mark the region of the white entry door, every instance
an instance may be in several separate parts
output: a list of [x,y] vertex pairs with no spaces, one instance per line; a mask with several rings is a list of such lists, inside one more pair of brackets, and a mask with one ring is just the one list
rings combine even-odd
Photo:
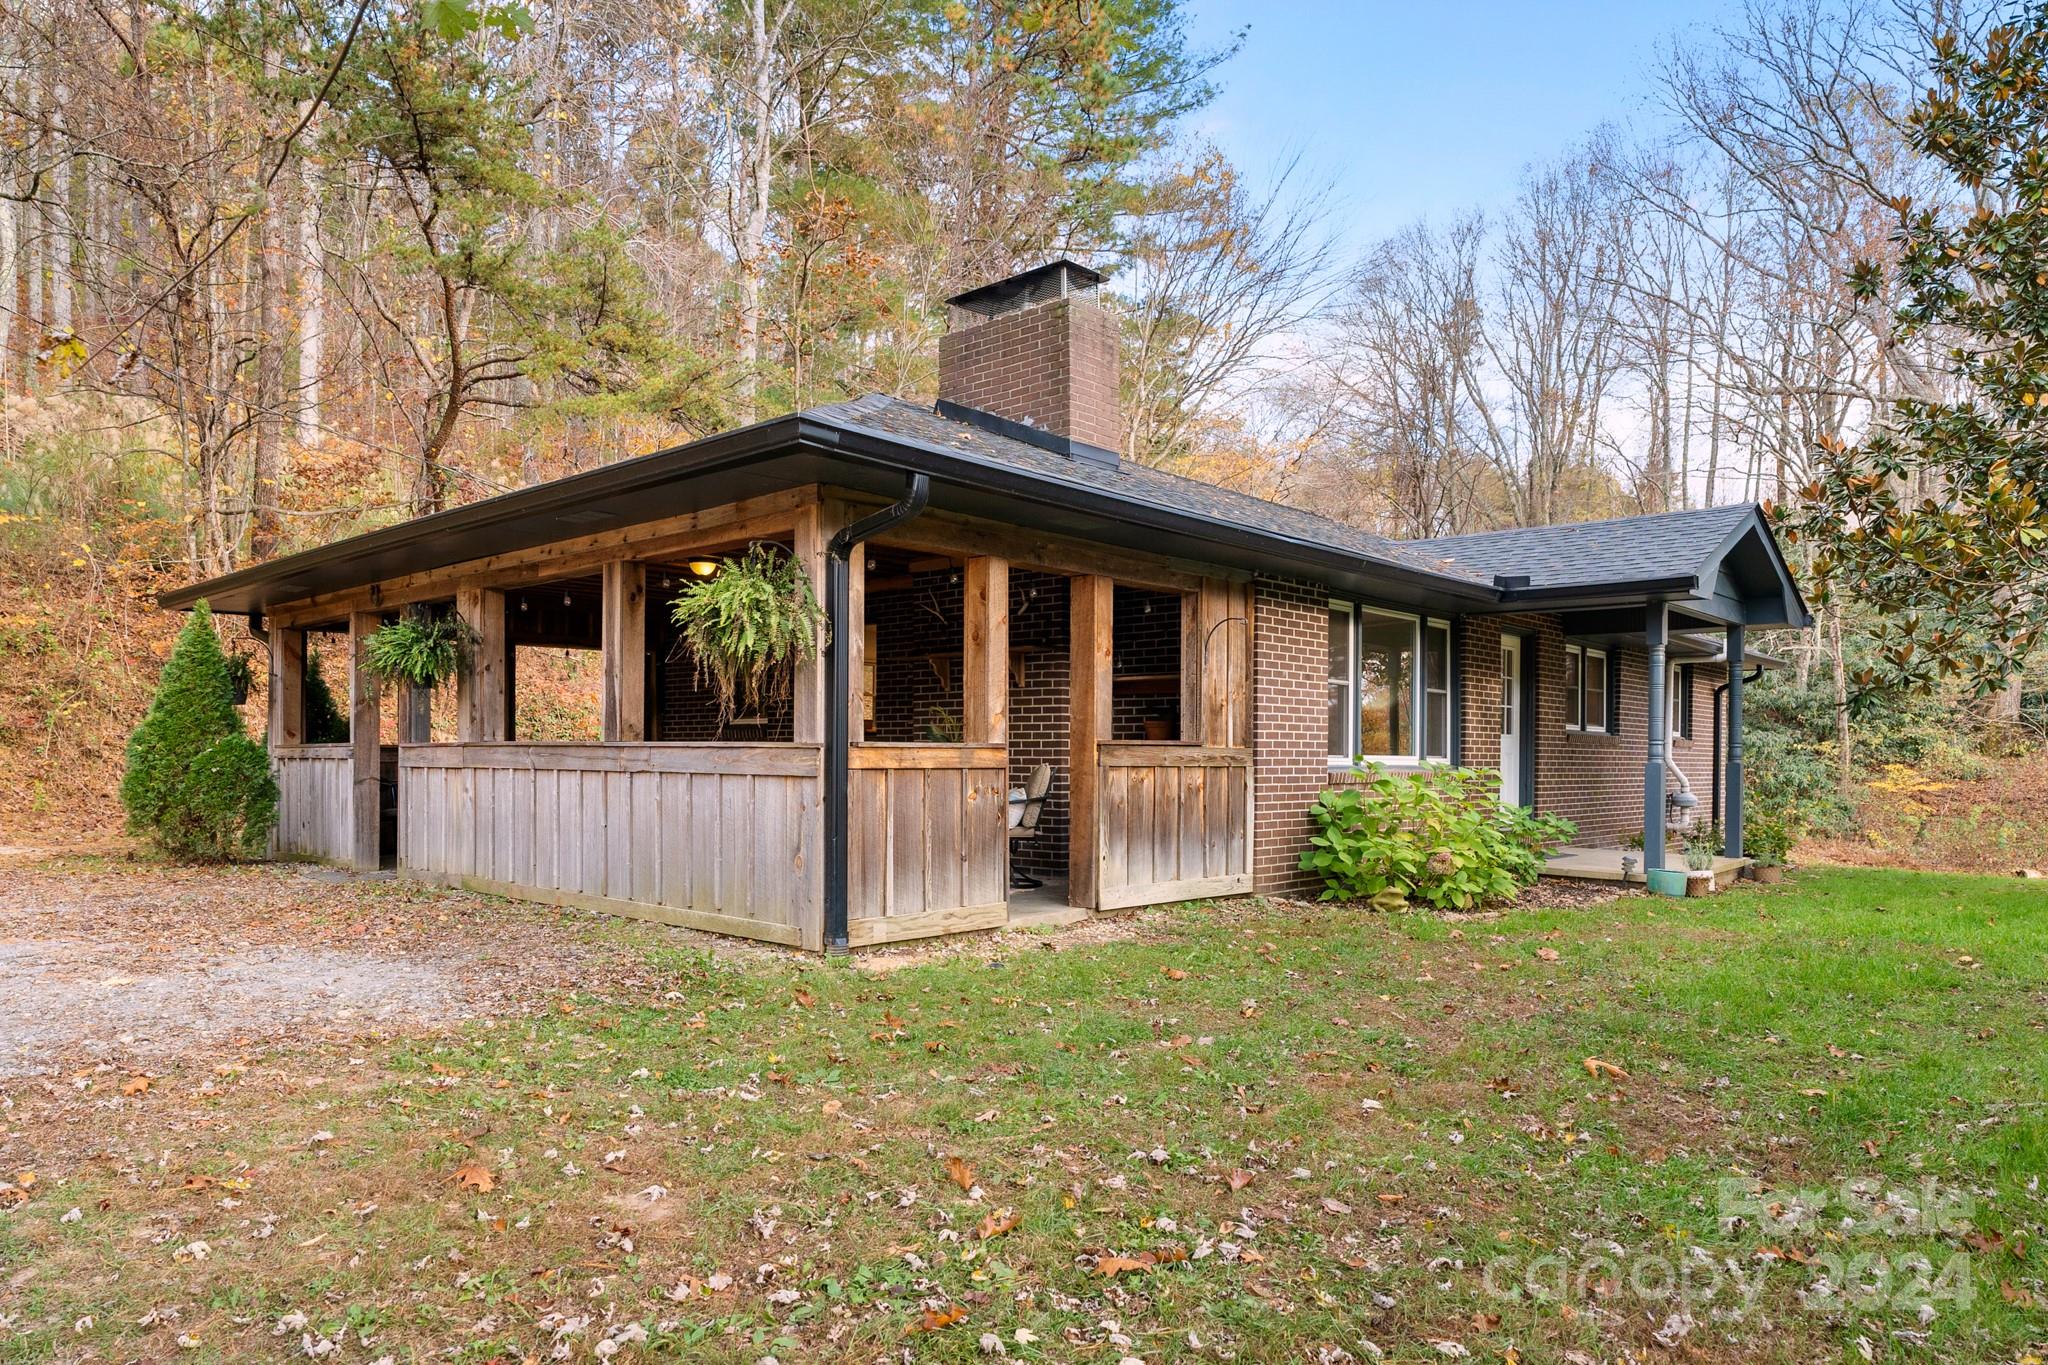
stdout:
[[1522,639],[1504,634],[1501,639],[1500,765],[1500,799],[1506,804],[1517,805],[1522,803],[1523,784],[1522,775],[1524,716],[1522,680]]

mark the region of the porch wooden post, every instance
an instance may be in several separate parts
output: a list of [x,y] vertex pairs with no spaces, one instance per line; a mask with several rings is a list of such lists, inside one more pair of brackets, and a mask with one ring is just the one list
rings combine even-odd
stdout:
[[304,676],[306,633],[300,629],[274,626],[270,628],[268,703],[268,732],[272,750],[299,745],[303,742],[304,716]]
[[415,687],[408,683],[400,682],[398,690],[398,739],[401,744],[425,744],[431,739],[431,689]]
[[604,565],[602,619],[602,732],[605,742],[631,742],[645,739],[646,570],[643,563],[614,560]]
[[1249,587],[1220,579],[1204,579],[1199,591],[1184,598],[1191,619],[1184,628],[1182,658],[1184,709],[1192,701],[1198,709],[1192,720],[1184,713],[1183,738],[1220,748],[1240,748],[1249,745]]
[[[796,510],[792,540],[795,558],[802,565],[817,601],[823,606],[826,594],[826,552],[830,538],[844,522],[844,507],[836,503],[815,501]],[[824,741],[828,680],[824,657],[827,627],[822,619],[815,638],[812,659],[796,665],[793,689],[793,741],[816,744]]]
[[999,558],[977,557],[967,560],[964,577],[965,625],[963,673],[963,741],[976,744],[1006,744],[1009,647],[1009,608],[1008,561]]
[[380,722],[378,682],[365,663],[366,638],[382,624],[379,612],[354,612],[349,617],[350,664],[349,679],[352,786],[352,866],[359,871],[376,871],[380,864]]
[[866,648],[865,579],[866,551],[865,542],[852,545],[848,559],[848,604],[845,649],[848,662],[849,692],[843,702],[849,709],[848,744],[859,744],[865,741],[866,707]]
[[1108,739],[1111,732],[1114,604],[1113,581],[1106,576],[1078,576],[1070,580],[1069,904],[1086,909],[1098,908],[1100,892],[1099,744]]
[[[1648,734],[1644,781],[1644,870],[1663,870],[1666,853],[1665,798],[1666,794],[1666,724],[1665,713],[1666,683],[1667,606],[1659,601],[1650,605],[1646,613],[1646,641],[1649,653],[1646,719]],[[1616,659],[1610,657],[1609,668],[1614,667]]]
[[510,738],[507,722],[510,660],[507,639],[505,594],[495,589],[464,587],[457,591],[457,612],[474,635],[469,661],[457,676],[458,739],[464,742],[492,742]]
[[1728,659],[1728,707],[1724,783],[1726,795],[1724,821],[1724,855],[1731,858],[1743,857],[1743,773],[1744,680],[1745,630],[1742,625],[1730,625],[1726,633],[1726,652]]

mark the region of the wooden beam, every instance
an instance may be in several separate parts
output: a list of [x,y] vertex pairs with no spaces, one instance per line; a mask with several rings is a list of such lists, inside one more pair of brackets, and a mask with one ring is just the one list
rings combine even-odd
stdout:
[[[927,511],[895,532],[879,537],[875,543],[899,548],[937,552],[964,558],[979,556],[1001,557],[1015,567],[1068,575],[1087,574],[1106,576],[1130,586],[1170,592],[1197,590],[1205,573],[1215,575],[1216,569],[1162,555],[1150,555],[1073,538],[1051,535],[947,512]],[[872,499],[857,512],[871,511]]]
[[1114,583],[1108,576],[1090,575],[1070,579],[1069,904],[1088,909],[1098,908],[1101,881],[1098,746],[1111,737]]
[[457,612],[474,635],[468,665],[459,672],[457,690],[458,738],[465,742],[487,742],[509,738],[507,699],[510,661],[506,627],[506,602],[504,592],[470,586],[457,592]]
[[351,865],[359,871],[376,871],[380,864],[380,718],[377,680],[366,666],[366,638],[382,625],[379,612],[354,612],[349,617],[350,664],[349,681],[352,784]]
[[270,615],[291,625],[327,622],[369,607],[389,608],[454,595],[461,586],[514,587],[601,569],[606,562],[627,558],[656,559],[665,554],[701,549],[714,542],[736,542],[788,533],[796,509],[817,500],[816,485],[806,485],[707,509],[502,553],[275,606]]
[[1009,590],[1007,561],[982,555],[968,560],[964,569],[965,627],[963,670],[963,738],[966,743],[1005,744],[1007,740],[1007,708],[1009,677]]
[[645,565],[639,562],[615,560],[603,565],[602,686],[602,735],[606,742],[637,742],[645,739],[646,689],[646,638],[647,606]]
[[306,640],[304,631],[272,625],[270,634],[268,698],[269,708],[269,741],[272,750],[300,745],[304,739],[304,675]]
[[398,739],[401,744],[423,744],[431,741],[431,712],[432,688],[416,688],[410,684],[401,682],[398,687]]

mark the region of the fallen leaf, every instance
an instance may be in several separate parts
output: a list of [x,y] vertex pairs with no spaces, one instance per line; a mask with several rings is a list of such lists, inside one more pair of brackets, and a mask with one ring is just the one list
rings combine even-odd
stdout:
[[964,1191],[970,1191],[974,1188],[975,1180],[973,1169],[965,1160],[956,1155],[948,1157],[943,1165],[950,1178]]
[[912,1328],[912,1332],[933,1332],[949,1327],[965,1320],[967,1316],[965,1307],[957,1304],[949,1306],[943,1310],[926,1310],[918,1322]]
[[497,1181],[493,1171],[480,1163],[472,1161],[459,1166],[453,1174],[454,1182],[477,1193],[489,1193],[496,1187]]
[[995,1238],[1015,1229],[1020,1225],[1021,1218],[1010,1209],[1002,1208],[988,1215],[978,1224],[976,1232],[979,1239],[985,1241]]

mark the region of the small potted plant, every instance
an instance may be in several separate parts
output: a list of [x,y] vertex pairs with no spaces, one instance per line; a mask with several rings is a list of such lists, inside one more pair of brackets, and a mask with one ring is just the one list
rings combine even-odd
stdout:
[[1791,843],[1790,831],[1781,819],[1760,815],[1753,818],[1744,833],[1744,853],[1752,860],[1751,873],[1760,884],[1778,884],[1784,879],[1784,865]]
[[1713,866],[1714,854],[1711,844],[1702,838],[1687,841],[1684,850],[1684,857],[1687,869],[1685,894],[1689,897],[1702,897],[1712,894],[1715,889]]
[[238,650],[226,656],[225,663],[234,704],[240,706],[247,703],[253,682],[253,667],[251,655]]
[[399,619],[372,632],[364,642],[364,666],[383,683],[402,683],[427,692],[456,675],[469,656],[472,643],[470,630],[456,615],[410,607]]

